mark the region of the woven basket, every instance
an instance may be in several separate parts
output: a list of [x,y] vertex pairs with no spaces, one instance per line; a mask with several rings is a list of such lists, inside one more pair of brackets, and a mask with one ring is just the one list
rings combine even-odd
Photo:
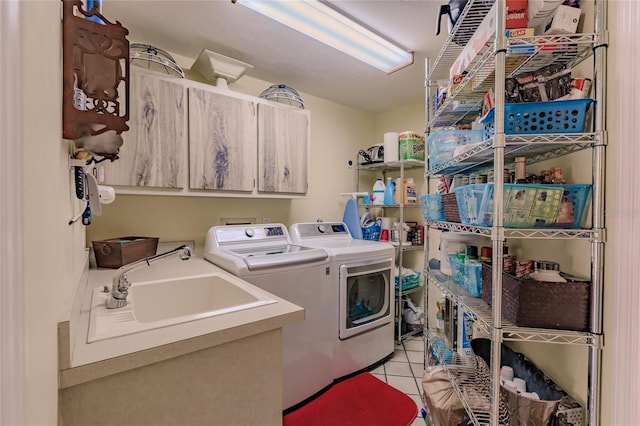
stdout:
[[[590,282],[571,282],[563,283],[538,281],[530,279],[522,280],[503,272],[502,293],[502,315],[518,326],[579,331],[589,331],[590,321]],[[490,305],[492,301],[492,269],[490,265],[482,264],[482,299]]]
[[442,200],[445,220],[449,222],[461,223],[460,217],[456,195],[454,192],[450,193],[442,194]]

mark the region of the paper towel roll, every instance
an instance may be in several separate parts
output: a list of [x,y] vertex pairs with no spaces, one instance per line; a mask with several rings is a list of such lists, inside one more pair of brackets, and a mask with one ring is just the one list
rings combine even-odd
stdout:
[[399,161],[399,139],[398,141],[399,134],[396,132],[388,132],[384,134],[384,163]]

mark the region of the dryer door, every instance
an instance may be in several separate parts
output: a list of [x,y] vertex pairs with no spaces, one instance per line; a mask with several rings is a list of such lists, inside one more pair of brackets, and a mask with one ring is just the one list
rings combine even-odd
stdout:
[[393,320],[394,305],[391,301],[392,296],[391,275],[393,264],[392,258],[340,265],[340,284],[339,339],[344,340],[389,323]]

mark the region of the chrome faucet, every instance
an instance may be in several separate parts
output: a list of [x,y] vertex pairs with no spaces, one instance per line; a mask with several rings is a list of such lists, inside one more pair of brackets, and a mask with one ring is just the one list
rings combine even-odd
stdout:
[[112,284],[111,293],[107,301],[107,309],[114,309],[123,307],[127,305],[128,288],[132,284],[128,281],[127,274],[142,267],[152,265],[150,264],[156,261],[171,256],[175,254],[179,254],[181,260],[188,260],[191,256],[192,252],[188,245],[182,245],[167,252],[148,257],[131,264],[122,267],[118,269],[118,273],[114,276]]

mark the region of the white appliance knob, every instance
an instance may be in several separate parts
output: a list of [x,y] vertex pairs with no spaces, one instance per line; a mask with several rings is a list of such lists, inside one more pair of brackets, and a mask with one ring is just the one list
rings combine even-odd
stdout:
[[245,235],[250,238],[254,236],[254,230],[251,228],[247,228],[245,231]]
[[326,231],[326,229],[324,225],[319,225],[318,227],[318,231],[321,233],[325,233]]

